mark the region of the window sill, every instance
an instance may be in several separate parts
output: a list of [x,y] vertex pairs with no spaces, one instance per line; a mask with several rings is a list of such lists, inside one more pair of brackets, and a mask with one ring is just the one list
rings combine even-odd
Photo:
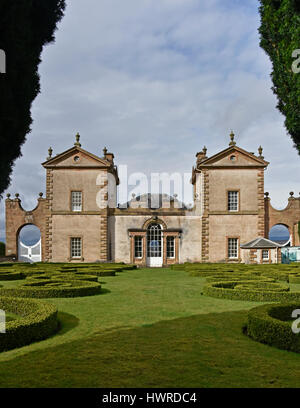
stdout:
[[84,257],[70,257],[69,256],[68,261],[72,262],[70,261],[82,261],[83,262],[84,261]]

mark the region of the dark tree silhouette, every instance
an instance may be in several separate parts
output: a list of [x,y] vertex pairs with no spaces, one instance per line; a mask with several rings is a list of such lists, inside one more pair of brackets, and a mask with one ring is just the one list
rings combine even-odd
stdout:
[[300,74],[295,68],[300,67],[300,59],[298,64],[294,51],[300,48],[300,0],[260,0],[261,25],[259,30],[261,37],[260,45],[266,52],[269,56],[272,62],[273,68],[271,75],[273,83],[273,91],[277,96],[278,102],[277,107],[285,117],[285,125],[287,130],[300,154]]
[[0,48],[6,52],[6,74],[0,73],[0,195],[7,188],[10,182],[10,176],[14,162],[21,154],[21,147],[24,142],[32,124],[31,107],[33,101],[40,91],[40,80],[38,69],[40,63],[43,46],[54,41],[54,33],[57,27],[57,23],[62,19],[65,6],[65,0],[0,0]]

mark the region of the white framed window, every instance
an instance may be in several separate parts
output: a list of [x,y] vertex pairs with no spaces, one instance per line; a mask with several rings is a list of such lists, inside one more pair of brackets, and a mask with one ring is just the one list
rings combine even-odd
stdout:
[[73,212],[81,212],[82,210],[82,192],[78,191],[72,191],[71,194],[71,207]]
[[228,211],[238,211],[239,203],[239,192],[237,191],[228,191]]
[[78,237],[79,238],[75,237],[77,238],[71,238],[71,258],[81,258],[82,256],[82,239]]
[[175,258],[175,237],[169,236],[167,238],[167,258]]
[[269,250],[262,250],[262,260],[267,261],[269,260]]
[[228,238],[228,258],[233,259],[237,259],[238,257],[238,238]]
[[134,238],[135,252],[135,258],[142,258],[143,256],[143,237],[139,236],[137,236]]

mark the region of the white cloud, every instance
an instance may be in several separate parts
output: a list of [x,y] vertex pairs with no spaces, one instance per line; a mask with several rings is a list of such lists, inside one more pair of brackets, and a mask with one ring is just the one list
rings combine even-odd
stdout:
[[[13,174],[13,181],[9,189],[11,193],[19,192],[26,208],[34,207],[39,191],[45,191],[45,178],[40,163],[46,159],[48,146],[52,146],[55,154],[64,151],[74,143],[74,136],[77,131],[81,132],[83,148],[101,156],[104,145],[114,152],[117,164],[129,164],[129,172],[144,172],[149,175],[150,171],[188,172],[195,162],[195,154],[206,144],[209,156],[227,147],[231,128],[235,129],[238,145],[250,151],[256,151],[260,143],[264,148],[264,154],[270,165],[266,173],[265,191],[270,191],[273,205],[283,208],[286,204],[289,191],[300,191],[297,175],[300,169],[299,158],[283,126],[283,118],[276,109],[276,99],[271,90],[270,62],[259,46],[258,28],[259,24],[258,4],[256,0],[235,1],[205,0],[102,0],[69,1],[65,16],[57,32],[55,45],[48,46],[43,53],[43,61],[40,68],[42,93],[33,104],[33,130],[23,148],[23,157],[17,161]],[[4,235],[4,212],[3,201],[0,205],[0,240]]]

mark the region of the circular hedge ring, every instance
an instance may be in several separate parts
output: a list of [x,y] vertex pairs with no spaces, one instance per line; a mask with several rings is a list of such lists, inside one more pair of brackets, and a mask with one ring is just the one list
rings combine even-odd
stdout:
[[65,281],[74,280],[81,280],[94,282],[98,282],[98,277],[94,275],[90,275],[83,273],[67,273],[58,272],[54,273],[50,273],[38,275],[33,275],[27,278],[27,282],[33,281],[37,281],[41,280],[41,281],[53,279],[51,280],[61,280]]
[[236,280],[234,281],[223,281],[209,283],[204,286],[203,291],[204,295],[217,298],[221,298],[233,300],[258,301],[291,302],[300,300],[300,292],[290,292],[288,286],[284,284],[272,283],[257,281],[248,281]]
[[10,296],[30,298],[58,298],[79,297],[96,295],[101,292],[101,286],[99,283],[80,280],[63,280],[59,279],[55,280],[54,279],[36,280],[36,281],[32,279],[15,288],[4,288],[0,289],[0,296]]
[[31,299],[22,299],[11,297],[4,297],[0,296],[0,308],[6,312],[10,312],[21,316],[19,319],[13,320],[6,323],[6,332],[0,335],[0,352],[14,348],[24,346],[36,341],[45,339],[57,331],[58,327],[57,313],[57,309],[54,305]]
[[228,274],[219,274],[213,275],[206,277],[206,281],[208,282],[233,281],[237,280],[246,281],[244,280],[250,281],[269,282],[269,283],[274,282],[275,282],[275,278],[264,277],[255,275],[247,274],[239,274],[232,273]]
[[300,301],[283,304],[276,304],[259,306],[252,309],[248,312],[247,333],[251,338],[262,343],[270,345],[278,348],[300,353],[300,334],[293,333],[292,326],[292,312],[297,309],[300,309]]

